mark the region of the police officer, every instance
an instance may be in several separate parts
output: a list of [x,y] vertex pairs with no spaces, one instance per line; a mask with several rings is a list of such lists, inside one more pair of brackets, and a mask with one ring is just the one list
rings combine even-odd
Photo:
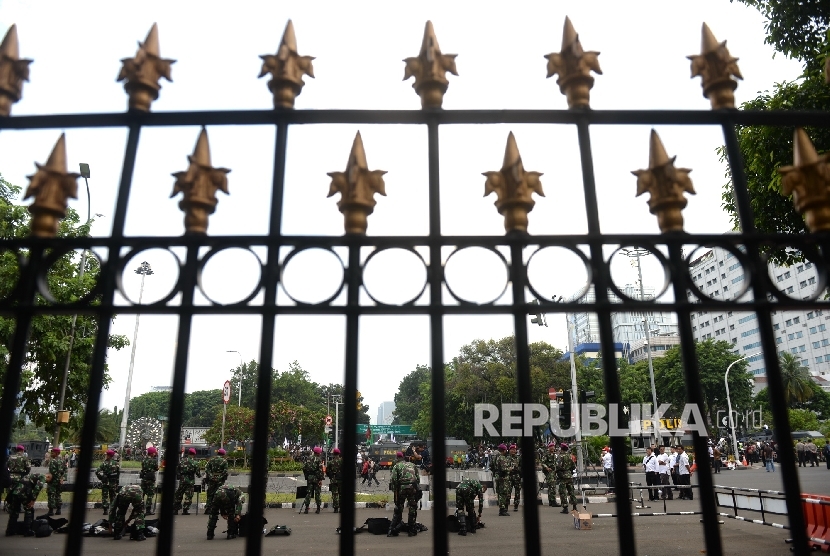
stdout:
[[573,473],[575,466],[569,450],[569,445],[563,442],[560,446],[560,453],[557,460],[556,469],[557,480],[559,484],[559,492],[562,508],[562,513],[568,514],[568,503],[572,504],[573,510],[577,510],[577,503],[573,486]]
[[62,500],[61,498],[62,488],[67,472],[67,463],[65,459],[60,457],[60,448],[54,446],[51,451],[52,456],[48,465],[48,472],[52,475],[52,480],[47,484],[48,516],[61,515]]
[[213,540],[218,517],[221,513],[223,519],[227,519],[228,523],[227,539],[235,539],[238,535],[238,525],[241,519],[242,511],[245,500],[242,491],[238,488],[227,485],[222,485],[217,490],[214,496],[210,509],[207,530],[207,540]]
[[196,456],[196,449],[190,448],[187,456],[183,457],[179,464],[177,471],[177,478],[179,481],[179,486],[176,491],[174,501],[174,515],[178,515],[179,510],[183,508],[182,515],[189,515],[189,509],[192,503],[195,483],[197,476],[201,478],[201,471],[198,464],[192,456]]
[[308,510],[312,495],[314,496],[316,504],[316,513],[319,515],[321,506],[321,488],[323,477],[323,465],[320,456],[322,449],[318,446],[313,447],[313,454],[305,463],[303,469],[307,485],[307,493],[304,501],[305,509],[305,514],[308,514]]
[[417,535],[416,521],[417,517],[417,504],[421,494],[418,470],[413,462],[406,461],[403,452],[396,452],[397,462],[391,471],[390,485],[394,493],[395,508],[393,514],[393,518],[387,536],[398,536],[402,523],[402,516],[404,504],[408,504],[408,515],[409,537]]
[[17,522],[21,508],[24,513],[24,536],[34,536],[31,526],[34,519],[34,503],[40,492],[46,484],[52,481],[52,476],[48,474],[27,474],[17,480],[13,485],[9,495],[9,519],[5,535],[12,536],[17,534]]
[[547,446],[548,450],[546,454],[542,457],[541,464],[545,479],[546,485],[548,492],[549,506],[554,507],[558,507],[561,505],[557,502],[556,495],[556,463],[557,459],[556,450],[556,443],[550,442]]
[[96,475],[101,482],[103,514],[108,515],[111,502],[115,499],[119,486],[120,478],[120,465],[112,458],[115,454],[114,450],[110,449],[106,451],[106,458],[101,464],[96,471]]
[[213,499],[218,488],[224,484],[228,477],[228,464],[225,458],[226,452],[222,447],[217,451],[217,455],[210,459],[207,464],[205,469],[207,488],[207,492],[206,513],[209,513]]
[[158,470],[157,453],[157,449],[152,446],[147,449],[147,456],[143,459],[140,472],[141,486],[145,499],[146,515],[154,515],[155,512],[152,509],[153,498],[155,494],[156,484],[156,474]]
[[330,480],[330,490],[332,497],[333,512],[338,514],[340,507],[340,502],[342,475],[342,471],[343,461],[341,456],[341,452],[339,448],[335,448],[332,452],[332,458],[326,468],[326,475]]
[[478,514],[474,523],[471,523],[472,533],[476,533],[478,523],[483,512],[484,494],[487,488],[478,481],[470,478],[465,478],[456,489],[456,515],[459,525],[459,535],[466,536],[468,515],[471,518],[475,516],[474,509],[475,498],[479,498]]
[[120,540],[124,529],[126,512],[131,505],[133,509],[130,518],[134,517],[137,534],[134,540],[141,541],[147,540],[144,533],[145,527],[145,516],[144,493],[142,487],[136,484],[132,484],[121,487],[112,506],[109,518],[111,530],[113,533],[113,540]]

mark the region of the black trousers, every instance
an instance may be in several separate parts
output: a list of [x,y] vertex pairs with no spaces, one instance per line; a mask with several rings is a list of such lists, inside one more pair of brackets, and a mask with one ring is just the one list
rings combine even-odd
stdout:
[[[646,482],[648,486],[660,485],[659,473],[655,472],[646,472]],[[658,489],[649,489],[649,500],[653,501],[659,499]]]
[[681,487],[684,485],[690,485],[691,475],[689,474],[677,474],[677,485],[682,486],[679,488],[680,496],[681,498],[685,498],[689,500],[693,500],[693,492],[691,488],[685,489]]

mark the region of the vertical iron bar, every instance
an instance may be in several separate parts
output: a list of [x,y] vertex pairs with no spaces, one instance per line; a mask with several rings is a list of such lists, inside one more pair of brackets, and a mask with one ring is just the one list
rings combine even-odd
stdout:
[[179,282],[181,298],[174,370],[172,385],[171,400],[168,419],[168,428],[165,455],[165,471],[162,486],[162,501],[157,548],[157,556],[168,556],[172,555],[173,527],[173,509],[175,494],[176,471],[178,468],[183,414],[186,376],[193,316],[193,307],[194,291],[196,287],[199,256],[199,241],[193,241],[187,247],[186,262],[182,268]]
[[[752,269],[750,277],[753,295],[756,302],[762,303],[763,307],[756,310],[765,363],[768,384],[775,386],[782,385],[782,379],[771,316],[772,305],[767,294],[775,289],[768,286],[767,262],[759,255],[757,243],[751,239],[745,241],[745,245]],[[794,551],[800,555],[809,551],[806,533],[806,525],[800,495],[801,491],[794,453],[790,450],[782,450],[779,456],[790,527],[793,532]],[[734,122],[728,122],[722,126],[731,172],[734,196],[744,234],[753,234],[756,230],[747,188],[747,182]],[[788,416],[788,406],[783,389],[778,387],[768,388],[775,427],[780,444],[786,446],[792,445],[791,429]]]
[[437,556],[448,554],[449,550],[445,516],[447,505],[446,462],[446,451],[445,392],[442,289],[443,273],[441,250],[440,170],[439,127],[437,121],[431,120],[427,125],[428,139],[429,218],[430,251],[429,268],[430,300],[431,376],[431,416],[433,441],[431,452],[433,471],[432,489],[433,499],[432,505],[433,517],[433,554]]
[[[681,356],[686,386],[686,402],[698,408],[701,415],[705,414],[705,400],[701,383],[694,337],[690,318],[692,307],[688,299],[689,286],[688,281],[689,271],[682,254],[682,241],[680,237],[674,236],[679,241],[668,243],[670,257],[672,281],[677,309]],[[693,432],[693,442],[696,462],[707,462],[697,466],[699,474],[699,495],[702,511],[707,554],[716,555],[722,554],[722,549],[711,468],[708,464],[708,435],[703,435],[695,428]],[[705,427],[705,422],[695,424]]]
[[[258,524],[264,512],[266,481],[261,483],[263,488],[258,488],[260,482],[253,478],[268,476],[267,458],[272,382],[273,352],[275,341],[275,314],[263,315],[260,354],[257,382],[256,407],[254,430],[253,458],[251,475],[252,479],[249,484],[249,503],[248,512],[252,523]],[[269,246],[263,281],[264,289],[264,307],[277,307],[277,287],[279,279],[279,259],[281,243],[281,220],[283,209],[288,125],[281,119],[276,128],[274,167],[272,178],[272,193],[269,228],[269,236],[277,241]],[[246,556],[260,556],[263,535],[248,535],[246,543]]]
[[[601,239],[590,239],[590,256],[600,332],[604,383],[609,411],[609,422],[623,423],[622,404],[610,315],[608,288],[610,281],[609,271],[604,262],[603,248]],[[632,552],[636,552],[633,518],[629,504],[629,481],[627,451],[624,437],[613,435],[611,439],[615,481],[617,523],[620,547],[624,547]],[[577,125],[585,198],[586,212],[589,233],[597,238],[601,232],[598,211],[598,202],[593,165],[589,126],[586,118],[580,120]]]
[[112,310],[104,309],[112,306],[117,283],[121,257],[121,240],[124,236],[124,224],[134,170],[141,127],[136,124],[130,126],[125,150],[125,154],[106,262],[101,266],[100,283],[102,284],[101,309],[98,315],[98,328],[93,356],[81,441],[80,454],[77,461],[75,485],[71,509],[71,517],[65,555],[70,556],[80,556],[83,542],[83,524],[85,520],[87,497],[98,416],[108,345],[109,333],[113,315]]
[[[356,431],[357,419],[357,395],[359,328],[359,295],[362,278],[360,259],[361,236],[350,236],[348,243],[348,264],[346,273],[347,289],[345,364],[344,396],[345,422],[343,436],[344,480],[346,475],[345,469],[350,469],[355,465],[357,437]],[[354,556],[354,527],[356,515],[355,506],[355,480],[345,480],[341,484],[341,513],[340,556]]]
[[[514,312],[517,388],[519,403],[523,406],[532,402],[532,386],[530,376],[530,367],[527,323],[528,313],[525,297],[525,289],[527,281],[526,269],[523,257],[523,248],[528,238],[527,233],[510,233],[510,271]],[[526,478],[522,483],[523,496],[525,501],[523,515],[525,555],[534,556],[542,553],[539,526],[539,508],[537,504],[536,488],[538,484],[536,478],[536,454],[533,434],[526,436],[522,433],[520,440],[522,457],[521,473]]]

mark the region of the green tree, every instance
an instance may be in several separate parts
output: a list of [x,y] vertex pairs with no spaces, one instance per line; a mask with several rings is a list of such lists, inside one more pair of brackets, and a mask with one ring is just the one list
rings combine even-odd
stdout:
[[273,390],[272,401],[285,400],[297,405],[301,405],[311,407],[316,407],[320,402],[318,392],[319,385],[311,381],[309,373],[301,367],[297,361],[290,363],[288,371],[277,372],[273,382]]
[[[238,400],[239,390],[241,381],[242,399],[242,406],[251,409],[255,409],[257,390],[259,364],[253,360],[236,367],[232,371],[232,378],[233,398]],[[272,381],[276,378],[277,372],[271,369]]]
[[[69,345],[72,315],[44,314],[33,317],[21,384],[20,411],[37,426],[52,430],[55,425],[56,412],[59,406],[61,383]],[[64,406],[70,413],[70,424],[62,429],[62,439],[68,437],[70,430],[82,426],[81,416],[86,398],[97,329],[96,317],[79,314],[76,321],[75,338],[72,350]],[[46,277],[48,287],[54,299],[60,303],[76,302],[92,289],[99,273],[99,260],[93,256],[85,258],[85,275],[79,276],[79,256],[73,250],[54,261]],[[0,176],[0,239],[25,238],[29,233],[29,214],[26,207],[15,203],[22,189],[11,184]],[[0,396],[4,387],[11,346],[16,327],[15,319],[0,317]],[[15,254],[9,251],[0,252],[0,297],[5,297],[12,291],[19,277],[19,269]],[[58,237],[87,237],[92,222],[81,223],[77,212],[70,208],[58,229]],[[123,335],[109,335],[108,347],[119,350],[130,344]],[[107,388],[111,378],[105,367],[102,388]],[[47,300],[39,295],[36,300],[37,305],[50,305]]]
[[[789,421],[792,430],[799,430],[810,431],[819,429],[820,425],[815,413],[805,409],[794,409],[790,408],[788,411]],[[772,417],[770,413],[770,419]]]
[[[217,415],[221,415],[223,402],[221,389],[216,389],[212,390],[203,390],[190,393],[185,396],[185,417],[182,425],[192,427],[208,427],[212,425]],[[230,406],[235,405],[232,399],[228,405]]]
[[160,416],[168,417],[169,413],[170,392],[148,392],[130,399],[129,421],[134,421],[140,418],[145,417],[156,419]]
[[[703,391],[704,407],[700,408],[710,427],[716,422],[718,409],[726,408],[727,402],[724,375],[729,365],[742,357],[733,353],[733,346],[728,342],[709,339],[695,344],[701,387]],[[659,403],[670,403],[679,414],[687,400],[687,391],[681,359],[680,346],[665,351],[665,357],[654,359],[655,383]],[[731,402],[734,410],[749,409],[752,399],[752,376],[748,370],[748,363],[744,359],[733,366],[728,376]]]
[[425,365],[417,365],[415,369],[406,375],[401,381],[399,385],[398,390],[394,397],[395,407],[393,424],[413,424],[418,417],[421,407],[421,395],[420,384],[431,381],[431,372],[429,367]]
[[[817,386],[813,388],[812,395],[803,402],[791,401],[790,407],[796,409],[804,409],[815,413],[818,419],[823,420],[830,419],[830,394]],[[764,388],[757,393],[754,399],[753,405],[759,405],[768,410],[770,406],[769,393],[768,388]]]
[[[738,0],[757,9],[766,19],[766,42],[782,53],[803,63],[803,74],[797,81],[774,84],[772,93],[765,91],[754,99],[741,105],[743,110],[763,111],[768,110],[830,110],[830,89],[824,83],[821,66],[830,54],[830,40],[828,36],[830,25],[830,7],[826,0],[809,0],[801,2],[786,2],[779,0]],[[737,128],[738,140],[745,164],[748,191],[758,231],[794,234],[804,234],[806,230],[803,218],[795,211],[791,199],[781,195],[781,175],[777,172],[781,166],[791,164],[793,128],[788,126],[776,127],[757,126]],[[775,263],[788,265],[802,258],[800,252],[779,247],[767,247],[767,251]],[[830,150],[830,129],[809,127],[805,129],[819,152]],[[727,171],[727,180],[722,195],[723,206],[731,216],[734,225],[737,230],[739,221],[732,191],[731,177]],[[725,161],[725,151],[721,149],[721,158]]]
[[[234,442],[243,443],[253,438],[253,433],[255,412],[248,408],[228,405],[227,412],[225,418],[224,435],[225,443]],[[210,444],[215,445],[220,445],[222,436],[222,413],[220,412],[216,417],[212,425],[204,436],[205,440]]]
[[802,403],[809,399],[813,394],[813,387],[814,383],[810,377],[808,368],[802,367],[799,359],[794,355],[789,352],[781,352],[779,355],[779,362],[781,369],[781,386],[783,389],[785,398],[788,404],[798,403]]

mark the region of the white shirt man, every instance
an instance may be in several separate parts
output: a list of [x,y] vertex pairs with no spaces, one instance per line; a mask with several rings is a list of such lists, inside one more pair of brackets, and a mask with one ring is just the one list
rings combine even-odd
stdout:
[[660,483],[662,486],[661,495],[661,499],[673,499],[673,493],[670,487],[670,476],[671,472],[670,461],[670,456],[665,453],[665,446],[659,446],[659,454],[657,457],[657,464]]
[[[657,459],[653,452],[652,448],[646,448],[646,455],[643,459],[643,465],[645,472],[647,485],[652,486],[660,484],[658,474],[658,470]],[[649,500],[654,501],[659,499],[658,489],[648,489],[649,493]]]
[[614,492],[615,485],[613,460],[610,449],[607,447],[603,449],[602,464],[606,477],[608,488],[609,486],[608,495]]
[[[678,446],[677,449],[676,468],[678,485],[690,485],[691,475],[689,460],[682,446]],[[691,500],[693,499],[693,493],[691,489],[685,489],[681,488],[679,498]]]

